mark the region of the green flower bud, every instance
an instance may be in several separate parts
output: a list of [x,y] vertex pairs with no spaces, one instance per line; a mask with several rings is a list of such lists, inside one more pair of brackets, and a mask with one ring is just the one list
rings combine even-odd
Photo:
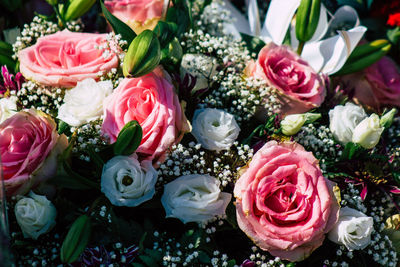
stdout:
[[116,155],[125,155],[127,156],[133,154],[136,150],[140,144],[142,139],[142,129],[140,125],[137,121],[131,121],[126,124],[120,132],[116,141],[113,147],[114,153]]
[[64,14],[64,20],[67,21],[74,20],[80,17],[86,13],[93,5],[96,1],[97,0],[70,0],[68,4],[67,8]]
[[298,9],[296,17],[296,36],[299,41],[303,43],[311,39],[315,32],[317,28],[319,20],[320,14],[321,4],[321,0],[302,0]]
[[380,120],[380,125],[386,129],[390,127],[392,125],[395,114],[396,116],[397,110],[398,109],[394,108],[393,109],[383,115]]
[[161,57],[160,43],[159,42],[156,35],[150,30],[145,30],[136,37],[129,46],[127,54],[125,56],[123,66],[123,73],[125,77],[139,77],[149,73],[159,64]]

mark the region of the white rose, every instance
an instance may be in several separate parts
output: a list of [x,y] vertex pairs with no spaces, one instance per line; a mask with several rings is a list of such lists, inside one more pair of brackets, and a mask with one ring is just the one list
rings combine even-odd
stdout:
[[24,197],[19,200],[15,206],[15,213],[17,222],[21,228],[23,233],[24,237],[30,237],[36,239],[42,234],[49,232],[56,224],[55,220],[56,216],[56,209],[52,203],[44,196],[37,195],[31,191],[29,194],[29,197]]
[[17,113],[17,108],[16,101],[17,103],[17,98],[16,96],[12,96],[8,98],[4,98],[0,99],[0,123],[1,123],[16,113]]
[[370,244],[371,240],[371,235],[373,228],[373,218],[367,216],[363,213],[357,210],[347,207],[341,208],[339,217],[338,221],[332,230],[328,233],[328,237],[331,241],[344,246],[349,250],[358,250],[363,249]]
[[356,143],[367,149],[371,149],[376,146],[380,139],[380,137],[385,127],[381,127],[380,123],[380,119],[378,115],[373,113],[370,117],[366,118],[361,122],[360,122],[354,130],[352,140],[353,143]]
[[338,105],[333,109],[329,111],[330,123],[330,129],[332,133],[336,140],[343,144],[347,144],[347,143],[352,141],[353,132],[355,128],[361,121],[367,117],[367,115],[363,109],[363,108],[356,105],[350,102],[349,102],[344,105],[346,106]]
[[152,161],[144,160],[140,164],[138,160],[132,157],[124,156],[116,156],[110,160],[104,165],[101,180],[101,190],[114,206],[120,206],[135,207],[146,201],[151,199],[155,193],[155,186],[158,174],[152,165]]
[[58,118],[72,126],[76,127],[97,119],[100,118],[103,113],[103,102],[106,97],[112,93],[113,87],[111,80],[97,82],[93,79],[86,79],[77,83],[77,86],[72,89],[66,91],[64,99],[64,102],[59,109],[58,114]]
[[186,54],[182,56],[181,67],[181,72],[184,76],[187,73],[197,77],[195,86],[194,91],[201,89],[208,88],[209,86],[209,81],[212,81],[212,77],[216,75],[217,73],[216,69],[217,65],[216,59],[202,54]]
[[213,150],[218,151],[231,148],[230,147],[238,137],[240,129],[233,115],[230,114],[222,110],[207,108],[200,110],[196,110],[193,119],[193,125],[192,134],[201,145],[205,148],[209,150]]
[[164,193],[161,199],[163,205],[166,212],[166,217],[172,217],[180,219],[183,223],[194,222],[203,223],[210,220],[216,216],[225,214],[225,210],[231,199],[231,194],[219,191],[220,181],[213,177],[208,175],[185,175],[187,176],[182,176],[165,185],[164,189]]

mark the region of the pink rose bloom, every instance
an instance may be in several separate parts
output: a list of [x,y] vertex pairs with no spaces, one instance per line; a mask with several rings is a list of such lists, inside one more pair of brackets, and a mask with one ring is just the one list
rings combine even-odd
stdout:
[[266,144],[255,154],[248,167],[235,184],[234,193],[236,200],[237,221],[239,226],[257,246],[275,256],[291,261],[300,261],[306,258],[317,248],[322,245],[326,233],[330,231],[338,219],[339,206],[333,193],[333,183],[323,177],[317,161],[311,153],[304,150],[302,146],[296,143],[279,143],[271,141]]
[[152,30],[156,25],[162,16],[164,3],[164,0],[106,0],[105,4],[108,10],[115,16],[122,21],[127,24],[138,34],[146,29]]
[[133,120],[138,121],[142,128],[143,132],[143,136],[142,141],[136,152],[145,159],[157,161],[162,161],[161,157],[165,154],[166,150],[179,141],[182,136],[181,133],[186,130],[186,125],[183,112],[177,96],[171,83],[165,78],[156,74],[154,72],[138,78],[124,79],[114,91],[111,95],[106,98],[104,104],[104,112],[105,116],[102,128],[102,132],[109,137],[111,142],[115,142],[120,130],[129,122]]
[[385,56],[374,64],[360,72],[341,77],[341,80],[346,88],[354,93],[354,97],[362,103],[371,107],[377,110],[384,106],[393,106],[400,107],[400,70],[394,61],[388,57]]
[[89,78],[97,79],[100,71],[108,72],[113,68],[118,67],[119,60],[117,54],[110,52],[107,56],[103,56],[104,50],[97,48],[100,45],[104,44],[106,40],[106,34],[81,33],[66,30],[39,38],[36,44],[20,51],[18,55],[20,62],[20,70],[24,77],[43,85],[58,87],[72,87],[76,86],[77,82]]
[[56,124],[51,117],[39,111],[31,109],[26,111],[21,111],[4,121],[0,126],[0,155],[6,191],[7,195],[25,194],[32,187],[43,181],[48,179],[55,175],[57,166],[57,157],[67,146],[68,141],[65,135],[60,135],[57,133]]
[[303,60],[294,52],[290,50],[287,46],[278,46],[273,43],[268,43],[259,53],[257,63],[251,62],[245,71],[247,75],[260,79],[266,80],[269,85],[275,87],[281,95],[279,100],[283,103],[281,112],[285,114],[294,114],[303,113],[312,109],[320,106],[324,100],[326,93],[325,85],[321,76],[317,73]]

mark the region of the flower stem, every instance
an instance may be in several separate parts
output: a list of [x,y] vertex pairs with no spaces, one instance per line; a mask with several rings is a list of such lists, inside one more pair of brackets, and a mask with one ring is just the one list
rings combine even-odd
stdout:
[[301,55],[302,52],[305,44],[305,42],[300,42],[297,50],[298,55]]

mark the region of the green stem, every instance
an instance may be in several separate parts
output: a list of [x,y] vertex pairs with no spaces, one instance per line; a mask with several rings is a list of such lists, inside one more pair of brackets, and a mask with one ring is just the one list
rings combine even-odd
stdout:
[[62,28],[64,28],[65,22],[63,18],[64,17],[62,17],[57,5],[54,5],[53,8],[56,14],[56,16],[58,19],[58,25]]
[[300,42],[297,50],[298,55],[301,55],[302,52],[305,44],[305,42]]

